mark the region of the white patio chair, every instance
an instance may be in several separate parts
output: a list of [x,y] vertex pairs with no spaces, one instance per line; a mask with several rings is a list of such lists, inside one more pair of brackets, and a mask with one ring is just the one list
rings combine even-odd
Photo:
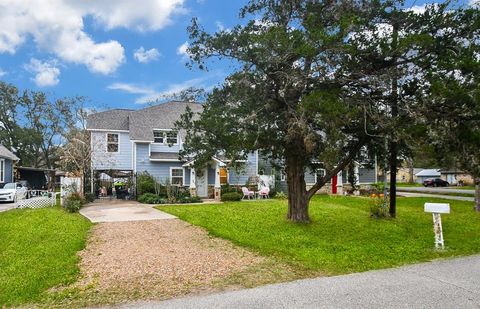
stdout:
[[258,192],[260,198],[269,198],[269,194],[270,190],[269,187],[266,187],[262,188],[259,192],[259,194]]
[[242,199],[248,198],[249,199],[254,198],[255,193],[253,192],[255,191],[251,191],[246,187],[242,187],[243,198]]

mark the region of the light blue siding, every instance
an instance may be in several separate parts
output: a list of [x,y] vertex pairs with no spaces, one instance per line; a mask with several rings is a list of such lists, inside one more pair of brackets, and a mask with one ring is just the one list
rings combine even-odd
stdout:
[[8,159],[5,159],[4,164],[5,164],[4,175],[4,183],[13,182],[12,176],[13,174],[13,161]]
[[359,181],[361,184],[365,184],[374,183],[375,181],[375,168],[359,168]]
[[[121,170],[133,170],[132,153],[132,143],[130,140],[128,132],[107,132],[93,131],[91,133],[92,159],[94,169],[99,170],[106,169]],[[107,147],[107,133],[119,134],[119,151],[116,153],[110,153],[106,151]]]
[[238,174],[233,168],[229,170],[229,183],[233,185],[244,185],[248,181],[249,177],[253,177],[257,176],[257,153],[253,152],[249,154],[247,158],[247,162],[244,163],[244,167],[243,167]]
[[152,143],[150,147],[151,147],[151,152],[174,152],[178,153],[181,149],[181,146],[179,145],[173,145],[170,147],[167,145],[160,144],[156,143]]
[[[149,144],[136,144],[136,172],[139,173],[146,171],[153,176],[160,182],[164,182],[168,179],[170,179],[170,167],[182,167],[183,162],[162,162],[150,161]],[[184,185],[189,185],[190,173],[190,169],[185,169],[184,174]]]

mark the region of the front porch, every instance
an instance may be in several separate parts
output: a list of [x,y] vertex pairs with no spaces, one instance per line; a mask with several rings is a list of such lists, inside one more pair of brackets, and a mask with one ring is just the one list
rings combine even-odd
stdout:
[[185,184],[188,188],[192,196],[197,196],[203,199],[213,199],[216,201],[220,201],[221,197],[221,185],[228,183],[228,171],[226,165],[226,163],[216,158],[211,158],[213,159],[204,166],[206,167],[194,169],[194,160],[183,164],[183,167],[189,171],[190,175],[188,184]]

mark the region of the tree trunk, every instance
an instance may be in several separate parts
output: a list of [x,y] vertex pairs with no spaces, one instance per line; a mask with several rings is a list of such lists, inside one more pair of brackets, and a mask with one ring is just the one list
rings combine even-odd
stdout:
[[391,142],[390,147],[390,197],[389,214],[393,219],[396,215],[396,192],[397,164],[397,143],[395,142]]
[[475,210],[480,212],[480,178],[475,178]]
[[301,163],[301,160],[297,160],[296,156],[293,155],[287,156],[286,161],[286,168],[288,191],[288,210],[287,219],[294,222],[303,223],[309,222],[308,208],[309,200],[306,188],[306,184],[304,176],[304,167]]

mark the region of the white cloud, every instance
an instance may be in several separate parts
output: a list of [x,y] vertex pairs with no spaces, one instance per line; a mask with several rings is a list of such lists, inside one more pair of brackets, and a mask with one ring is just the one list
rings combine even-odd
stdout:
[[7,73],[7,72],[0,68],[0,78],[6,75]]
[[118,90],[133,94],[149,94],[154,93],[154,90],[146,87],[134,85],[135,84],[121,83],[115,83],[113,84],[108,86],[107,88],[113,90]]
[[59,82],[60,69],[58,69],[56,61],[47,61],[43,62],[35,58],[31,58],[29,63],[25,65],[25,69],[30,72],[36,74],[33,80],[37,86],[41,87],[56,86]]
[[219,76],[219,73],[215,73],[212,75],[188,80],[181,83],[171,84],[166,87],[162,90],[157,90],[151,87],[143,86],[127,83],[114,83],[106,88],[113,90],[118,90],[132,94],[137,94],[140,96],[135,99],[135,103],[140,104],[144,104],[160,100],[160,101],[182,91],[192,87],[197,88],[202,88],[208,91],[208,90],[212,89],[212,85],[207,83],[209,79]]
[[426,9],[429,8],[429,9],[433,7],[433,8],[437,8],[439,4],[435,3],[426,3],[422,5],[415,5],[407,9],[406,10],[406,11],[410,11],[416,14],[421,14],[425,13]]
[[103,74],[109,74],[115,71],[125,60],[124,49],[119,42],[113,40],[102,42],[95,42],[84,30],[84,18],[90,16],[99,25],[108,30],[116,28],[124,28],[145,31],[159,30],[171,23],[171,15],[178,13],[182,13],[184,0],[144,0],[140,6],[136,1],[119,0],[86,1],[66,0],[0,0],[0,53],[8,53],[13,54],[27,39],[31,37],[39,49],[55,54],[59,58],[67,62],[86,65],[90,71]]
[[182,56],[182,60],[185,61],[186,61],[190,58],[190,54],[188,52],[188,46],[189,48],[188,42],[186,42],[182,44],[177,48],[177,55],[178,55]]
[[158,50],[154,48],[147,50],[145,50],[143,46],[138,49],[134,51],[134,57],[138,62],[143,63],[147,63],[151,61],[158,60],[161,55],[158,51]]
[[470,0],[469,3],[469,5],[473,7],[477,7],[480,6],[480,0]]

